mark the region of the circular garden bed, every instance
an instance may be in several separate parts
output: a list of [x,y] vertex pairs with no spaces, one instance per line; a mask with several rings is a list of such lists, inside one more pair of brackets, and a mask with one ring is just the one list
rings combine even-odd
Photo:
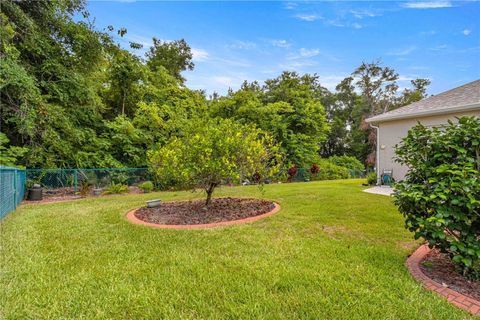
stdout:
[[249,198],[216,198],[211,200],[209,207],[205,207],[205,200],[194,200],[188,201],[166,202],[162,203],[159,207],[150,208],[144,207],[136,209],[128,213],[127,217],[132,223],[147,225],[162,228],[169,228],[186,229],[211,227],[248,222],[257,220],[272,214],[279,210],[279,206],[272,201]]

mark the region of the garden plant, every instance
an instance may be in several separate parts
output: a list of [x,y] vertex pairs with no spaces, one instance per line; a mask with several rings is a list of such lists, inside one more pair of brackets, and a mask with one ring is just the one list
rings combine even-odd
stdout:
[[166,186],[174,185],[184,188],[202,188],[206,194],[205,206],[209,206],[214,189],[224,182],[240,183],[243,179],[255,177],[259,180],[273,176],[277,171],[281,159],[277,149],[269,135],[252,126],[241,125],[231,120],[215,119],[197,121],[187,128],[183,135],[172,139],[163,147],[149,153],[150,164],[160,184]]
[[395,202],[399,207],[399,211],[404,215],[406,228],[415,233],[415,239],[424,238],[428,243],[430,247],[435,247],[448,254],[451,258],[462,270],[464,274],[476,278],[480,278],[480,119],[472,117],[461,117],[456,124],[450,121],[447,126],[430,128],[419,124],[411,129],[400,145],[396,148],[397,158],[400,163],[407,165],[410,169],[405,180],[395,184],[396,194]]

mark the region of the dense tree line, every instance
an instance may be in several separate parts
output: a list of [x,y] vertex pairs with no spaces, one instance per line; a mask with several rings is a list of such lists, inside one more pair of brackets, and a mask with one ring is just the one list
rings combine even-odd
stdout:
[[350,155],[357,157],[366,165],[374,163],[375,133],[363,122],[366,117],[393,109],[425,97],[428,80],[418,79],[412,81],[412,88],[400,92],[397,82],[399,76],[395,71],[376,62],[364,63],[338,85],[334,93],[321,86],[321,79],[316,75],[302,75],[287,71],[263,84],[245,82],[239,90],[230,92],[225,96],[214,95],[207,98],[204,92],[187,89],[182,72],[194,69],[191,49],[184,40],[165,42],[154,38],[144,57],[138,55],[140,44],[130,43],[129,51],[123,48],[113,39],[125,36],[128,30],[109,27],[105,30],[97,30],[91,21],[83,0],[51,1],[14,1],[6,0],[1,2],[0,23],[0,87],[1,93],[0,140],[0,164],[14,164],[32,167],[142,167],[147,165],[147,150],[154,150],[166,145],[173,137],[180,137],[192,119],[225,118],[247,125],[254,125],[272,136],[285,156],[284,162],[288,165],[309,166],[321,156]]

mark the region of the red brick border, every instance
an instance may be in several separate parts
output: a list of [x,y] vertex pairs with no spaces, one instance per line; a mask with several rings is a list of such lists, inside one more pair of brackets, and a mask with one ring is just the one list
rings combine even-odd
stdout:
[[242,219],[236,220],[219,222],[206,224],[186,225],[173,225],[157,224],[148,222],[138,219],[135,215],[135,213],[139,208],[132,210],[127,213],[126,218],[131,222],[135,224],[148,226],[156,228],[167,229],[201,229],[240,224],[256,221],[274,214],[280,210],[280,207],[277,203],[273,202],[274,208],[270,211],[266,213],[259,215]]
[[431,249],[426,245],[422,245],[407,259],[406,264],[407,267],[414,278],[422,283],[427,289],[435,292],[440,295],[445,297],[451,303],[469,312],[474,315],[480,316],[480,301],[477,300],[462,294],[447,287],[445,287],[430,278],[421,271],[420,264]]

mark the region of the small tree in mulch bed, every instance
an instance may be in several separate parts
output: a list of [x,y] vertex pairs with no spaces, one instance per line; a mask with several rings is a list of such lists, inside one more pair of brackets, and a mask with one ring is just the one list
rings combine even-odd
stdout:
[[451,258],[461,269],[464,275],[474,278],[480,278],[480,118],[463,117],[456,123],[450,122],[442,128],[429,128],[419,124],[410,130],[407,136],[396,149],[397,160],[410,168],[405,180],[395,184],[396,194],[396,203],[406,219],[406,228],[415,233],[415,238],[423,237],[428,243],[430,247],[435,247],[448,254]]
[[198,120],[188,127],[182,135],[171,139],[164,147],[149,153],[149,159],[152,169],[161,185],[166,186],[174,185],[185,188],[202,188],[206,194],[206,207],[210,204],[211,198],[214,191],[222,182],[228,181],[239,183],[242,178],[256,176],[263,180],[270,177],[278,171],[279,156],[278,149],[273,143],[271,137],[252,126],[244,126],[230,120],[214,119],[216,120]]

